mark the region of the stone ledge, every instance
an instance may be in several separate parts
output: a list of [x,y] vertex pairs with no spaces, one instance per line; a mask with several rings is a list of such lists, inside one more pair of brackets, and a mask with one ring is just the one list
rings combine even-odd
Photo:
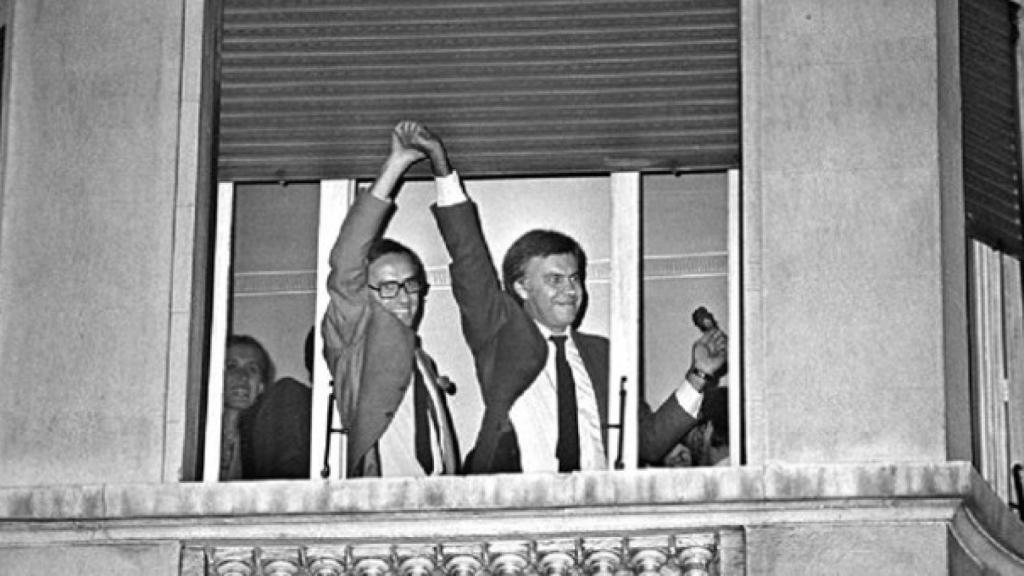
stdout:
[[778,526],[867,526],[941,524],[970,552],[980,557],[997,553],[1005,564],[1024,568],[1024,527],[966,462],[839,465],[773,465],[762,467],[656,470],[558,475],[506,475],[418,480],[389,480],[242,482],[223,484],[119,484],[0,488],[0,548],[62,545],[177,542],[189,546],[259,546],[421,542],[460,543],[487,540],[650,536],[699,532],[742,535],[750,528]]
[[380,514],[449,511],[580,509],[615,507],[679,506],[686,507],[758,502],[768,505],[793,501],[905,499],[963,499],[971,496],[974,501],[991,503],[975,493],[978,480],[969,464],[961,462],[843,465],[775,465],[763,467],[646,470],[629,472],[511,475],[415,479],[363,479],[344,481],[275,481],[220,483],[66,485],[0,489],[0,521],[51,521],[226,516]]

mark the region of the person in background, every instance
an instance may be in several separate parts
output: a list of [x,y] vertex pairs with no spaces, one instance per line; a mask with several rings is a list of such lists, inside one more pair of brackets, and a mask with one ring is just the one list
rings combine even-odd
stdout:
[[694,466],[721,466],[729,464],[729,455],[728,387],[714,387],[706,392],[701,415],[701,424],[686,437],[694,456]]
[[[274,381],[275,367],[268,353],[259,341],[249,335],[233,335],[228,338],[225,361],[224,386],[225,400],[222,421],[221,480],[245,480],[309,478],[311,399],[310,386],[289,377]],[[312,331],[306,339],[306,368],[311,371],[312,359]]]
[[390,152],[369,192],[360,192],[347,213],[330,256],[331,271],[327,281],[330,300],[323,322],[324,354],[333,375],[339,415],[347,430],[347,476],[421,476],[459,473],[460,453],[445,395],[455,391],[447,379],[438,375],[435,362],[422,350],[417,331],[428,287],[422,261],[411,249],[393,240],[379,238],[392,210],[399,183],[408,168],[425,156],[411,144],[418,126],[402,121],[392,131]]
[[242,445],[240,424],[243,414],[255,404],[274,374],[273,364],[267,351],[259,341],[249,335],[230,335],[227,341],[225,353],[223,405],[221,433],[221,453],[220,480],[236,480],[243,478],[242,461]]
[[[240,430],[242,441],[242,465],[243,479],[297,479],[310,478],[310,440],[312,397],[310,384],[285,376],[264,390],[252,407],[245,411],[240,421]],[[314,335],[312,327],[307,334],[304,344],[304,358],[308,381],[312,382],[313,342]]]
[[699,422],[684,437],[663,459],[661,465],[667,467],[720,466],[729,465],[728,387],[713,387],[706,391]]

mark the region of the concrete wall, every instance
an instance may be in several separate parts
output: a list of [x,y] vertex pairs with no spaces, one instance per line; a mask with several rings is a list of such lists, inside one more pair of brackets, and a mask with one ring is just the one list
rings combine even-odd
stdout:
[[866,524],[856,527],[822,524],[811,526],[774,526],[752,527],[747,530],[748,561],[747,574],[828,574],[833,576],[870,574],[880,576],[959,574],[963,572],[951,572],[947,566],[947,526],[941,523],[921,524]]
[[0,485],[105,481],[159,481],[162,473],[167,385],[173,236],[184,2],[161,0],[100,0],[92,2],[12,1],[13,22],[10,27],[10,77],[4,187],[0,217],[0,457]]
[[943,314],[951,303],[943,301],[939,141],[940,96],[937,3],[925,0],[889,1],[796,0],[785,2],[744,1],[744,176],[746,231],[746,346],[748,393],[749,455],[751,463],[905,460],[942,460],[947,456]]
[[76,545],[0,548],[0,564],[5,574],[17,574],[25,576],[46,576],[54,574],[103,574],[107,576],[136,576],[140,574],[155,576],[179,576],[180,544],[174,543],[138,544],[120,543],[115,546]]

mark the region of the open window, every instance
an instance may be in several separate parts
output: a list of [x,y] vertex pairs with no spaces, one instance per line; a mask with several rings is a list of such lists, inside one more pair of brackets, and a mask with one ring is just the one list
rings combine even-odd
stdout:
[[[706,306],[733,336],[731,366],[739,366],[738,283],[738,178],[735,172],[643,176],[636,172],[582,177],[467,179],[466,186],[480,208],[485,234],[496,259],[521,232],[533,228],[556,228],[576,238],[588,253],[588,304],[580,330],[610,337],[612,345],[609,423],[616,427],[623,415],[634,415],[640,397],[656,408],[678,385],[688,366],[689,347],[699,334],[690,317],[697,306]],[[340,477],[343,440],[327,431],[329,420],[338,421],[329,411],[330,376],[321,355],[316,353],[312,380],[305,371],[301,344],[309,327],[318,327],[326,305],[326,256],[357,186],[357,181],[328,181],[317,184],[222,184],[218,222],[221,233],[217,240],[212,343],[223,342],[227,334],[247,334],[262,342],[276,365],[278,377],[290,377],[313,384],[310,477]],[[459,320],[447,273],[448,257],[428,208],[436,196],[430,180],[405,182],[388,235],[415,248],[423,259],[431,286],[419,335],[442,371],[457,383],[459,391],[450,401],[459,438],[468,451],[477,433],[483,410],[471,357],[459,331]],[[218,401],[225,391],[216,367],[224,363],[224,346],[212,345],[205,453],[207,480],[215,480],[220,456]],[[629,469],[637,466],[635,417],[627,417],[621,444],[615,427],[609,437],[609,463]],[[739,446],[740,398],[736,391],[726,407],[730,446]],[[721,383],[729,390],[740,390],[735,370]],[[739,464],[739,451],[732,452],[731,463]]]
[[[516,196],[529,189],[544,204],[563,204],[568,216],[548,224],[578,237],[591,256],[591,305],[583,328],[611,336],[616,346],[612,385],[623,375],[631,388],[643,379],[680,377],[686,366],[667,366],[671,355],[654,347],[682,311],[641,320],[641,313],[676,290],[699,292],[702,281],[720,291],[707,304],[739,345],[738,308],[738,177],[739,139],[739,2],[735,0],[604,2],[583,6],[529,1],[469,7],[383,1],[372,6],[332,2],[293,3],[222,0],[224,11],[219,53],[218,178],[222,183],[217,220],[220,283],[214,293],[210,339],[206,453],[209,461],[218,363],[217,345],[230,330],[259,325],[288,327],[268,340],[295,342],[298,325],[318,324],[324,300],[313,295],[324,286],[326,255],[355,188],[374,176],[387,149],[387,133],[398,119],[415,118],[437,130],[482,210],[518,211],[519,219],[505,231],[484,219],[485,233],[516,235],[533,226]],[[240,242],[228,250],[229,231],[261,187],[286,195],[305,195],[301,204],[318,207],[315,222],[278,214],[268,219],[278,226],[317,231],[317,267],[269,265],[267,270],[241,269]],[[424,207],[407,205],[433,200],[432,184],[415,170],[400,199],[401,211],[388,231],[422,252],[433,284],[423,330],[429,339],[434,321],[446,329],[445,338],[464,347],[444,298],[447,257],[433,257],[440,242]],[[692,189],[707,175],[722,221],[714,233],[721,236],[714,248],[700,254],[646,230],[659,214],[699,214],[711,202]],[[311,471],[320,474],[326,426],[326,371],[315,372]],[[304,300],[314,308],[279,320],[248,321],[242,311],[285,296],[270,293],[293,282],[302,286],[275,315]],[[462,396],[475,393],[467,350],[451,359]],[[460,399],[454,405],[464,451],[471,447],[479,418],[459,415]],[[661,384],[645,391],[655,405],[667,392]],[[496,258],[505,252],[506,239],[489,238]],[[735,394],[730,413],[739,418],[739,397]],[[587,225],[578,231],[565,224],[576,219]],[[658,226],[671,231],[672,220],[661,218]],[[402,222],[405,214],[416,214],[416,224]],[[738,356],[729,360],[734,374],[739,370]],[[244,296],[238,290],[263,282]],[[635,389],[626,402],[636,402],[640,391]]]

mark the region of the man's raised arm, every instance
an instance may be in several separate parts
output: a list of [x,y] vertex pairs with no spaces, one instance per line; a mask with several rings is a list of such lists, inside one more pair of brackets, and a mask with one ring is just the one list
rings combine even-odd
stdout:
[[416,133],[412,144],[430,159],[437,188],[437,204],[432,208],[451,260],[450,268],[453,292],[461,314],[464,332],[470,346],[474,347],[491,336],[502,324],[507,315],[503,307],[509,303],[503,298],[500,283],[482,232],[476,206],[466,195],[458,174],[449,161],[446,150],[440,138],[424,128]]
[[367,198],[358,198],[350,210],[341,227],[329,259],[331,270],[326,283],[333,299],[365,298],[366,269],[365,262],[366,254],[390,208],[400,180],[411,165],[426,156],[411,144],[415,133],[420,127],[416,122],[404,121],[396,125],[391,136],[391,150],[381,167],[379,175],[371,187]]

